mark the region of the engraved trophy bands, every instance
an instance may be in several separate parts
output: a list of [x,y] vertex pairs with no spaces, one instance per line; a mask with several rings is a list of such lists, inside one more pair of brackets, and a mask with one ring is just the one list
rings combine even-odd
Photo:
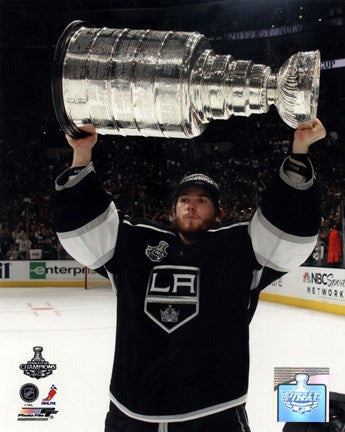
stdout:
[[300,52],[291,56],[283,65],[277,74],[273,74],[270,67],[245,60],[236,60],[230,55],[216,55],[206,38],[198,33],[164,31],[94,28],[85,22],[74,21],[65,30],[58,42],[55,53],[52,86],[54,106],[59,122],[65,133],[76,138],[86,135],[78,128],[85,124],[92,123],[99,134],[119,134],[125,136],[142,136],[190,138],[200,135],[212,119],[227,119],[232,115],[248,116],[267,112],[270,106],[274,103],[283,121],[295,129],[300,122],[308,122],[316,117],[319,85],[320,63],[320,51]]

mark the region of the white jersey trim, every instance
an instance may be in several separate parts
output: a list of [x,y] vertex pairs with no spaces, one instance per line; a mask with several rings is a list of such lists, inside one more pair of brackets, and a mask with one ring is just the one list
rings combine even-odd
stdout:
[[116,295],[117,293],[117,289],[114,277],[114,274],[109,271],[106,269],[109,279],[111,283],[112,289],[115,293]]
[[116,399],[110,391],[110,400],[126,415],[137,420],[149,422],[154,423],[168,423],[179,422],[197,419],[203,417],[218,413],[231,408],[241,405],[246,402],[247,394],[240,397],[231,401],[220,404],[203,409],[177,415],[165,416],[148,416],[140,414],[135,413],[129,410],[123,405],[119,402]]
[[95,269],[103,265],[112,258],[117,240],[119,223],[118,215],[114,203],[111,203],[107,210],[93,221],[78,229],[73,231],[62,233],[57,232],[58,237],[63,246],[66,250],[74,259],[92,269]]
[[257,260],[262,267],[269,267],[275,270],[284,272],[293,270],[301,265],[307,259],[314,249],[317,239],[317,235],[309,237],[301,237],[285,233],[273,225],[267,220],[259,209],[255,214],[249,226],[249,234],[251,238],[253,249]]
[[317,235],[309,236],[301,236],[290,234],[287,233],[278,228],[269,221],[263,214],[261,209],[260,207],[257,211],[257,216],[263,226],[274,235],[277,237],[281,238],[282,237],[286,240],[296,243],[300,243],[302,244],[314,242],[317,237]]
[[222,227],[215,229],[211,229],[206,232],[215,232],[227,229],[236,228],[234,227],[249,225],[249,222],[243,222],[239,223],[227,226]]
[[129,221],[125,219],[124,218],[123,222],[131,226],[136,227],[148,228],[159,232],[170,234],[174,236],[176,236],[176,234],[170,231],[161,229],[156,227],[144,224],[133,224]]
[[[73,238],[84,234],[90,231],[99,226],[104,222],[111,217],[111,215],[117,213],[116,207],[114,203],[115,202],[111,202],[105,211],[94,219],[89,222],[81,227],[74,230],[63,232],[59,232],[59,238],[64,239]],[[117,227],[119,223],[119,218],[117,217]]]
[[55,188],[58,192],[66,188],[70,188],[74,186],[80,182],[82,180],[90,173],[95,171],[94,168],[92,161],[89,164],[76,175],[72,176],[69,176],[68,180],[62,185],[59,184],[59,182],[66,174],[70,169],[70,168],[66,169],[63,173],[60,174],[56,180],[55,184]]
[[[122,222],[134,227],[139,227],[148,228],[156,231],[165,233],[170,234],[174,236],[176,236],[176,234],[170,231],[159,228],[149,225],[138,223],[140,224],[134,224],[129,221],[130,220],[124,219]],[[249,222],[243,222],[239,223],[214,229],[211,229],[206,232],[215,232],[227,229],[236,228],[234,227],[249,225]]]
[[283,162],[280,168],[279,174],[281,179],[287,184],[295,189],[302,190],[308,190],[313,185],[315,176],[313,167],[309,159],[308,158],[312,172],[312,177],[309,181],[305,181],[305,180],[301,182],[301,178],[303,178],[303,176],[299,176],[300,178],[296,182],[296,177],[292,175],[290,175],[292,171],[286,170],[284,168],[285,161],[289,158],[287,157]]

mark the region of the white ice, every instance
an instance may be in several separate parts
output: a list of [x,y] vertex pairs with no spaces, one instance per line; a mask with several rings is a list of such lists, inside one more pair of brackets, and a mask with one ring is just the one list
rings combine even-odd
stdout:
[[[110,289],[100,288],[85,290],[78,288],[1,288],[0,296],[0,432],[24,432],[103,432],[104,418],[108,408],[108,390],[114,351],[116,312],[116,297]],[[330,391],[345,393],[345,317],[265,302],[260,302],[251,325],[251,367],[247,409],[252,432],[277,432],[282,430],[282,424],[275,421],[273,382],[274,367],[329,367],[331,375]],[[57,387],[57,393],[52,400],[56,402],[55,409],[59,412],[47,421],[17,421],[19,410],[25,405],[18,394],[22,384],[34,382],[41,392],[34,406],[47,396],[52,383]],[[43,346],[42,357],[58,366],[51,376],[37,380],[24,375],[18,366],[33,358],[33,346]]]

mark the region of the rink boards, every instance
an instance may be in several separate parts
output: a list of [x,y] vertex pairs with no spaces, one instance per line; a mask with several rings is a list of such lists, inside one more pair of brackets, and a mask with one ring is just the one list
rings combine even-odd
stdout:
[[345,269],[314,267],[299,267],[299,268],[285,275],[270,285],[260,294],[260,298],[264,300],[317,310],[341,315],[345,315]]
[[89,269],[73,260],[68,260],[60,261],[56,260],[46,261],[43,260],[39,261],[0,261],[0,288],[3,287],[85,287],[86,276],[89,281],[102,283],[107,280],[93,270]]
[[[338,314],[345,315],[345,269],[314,267],[301,267],[287,274],[270,285],[261,293],[260,298],[264,300]],[[87,270],[87,279],[94,284],[102,284],[106,279],[91,270],[72,260],[68,261],[45,261],[0,261],[0,287],[85,287],[85,274]]]

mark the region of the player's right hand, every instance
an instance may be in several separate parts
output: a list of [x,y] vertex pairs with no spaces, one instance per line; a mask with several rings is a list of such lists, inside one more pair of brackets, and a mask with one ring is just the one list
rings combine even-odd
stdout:
[[66,139],[69,145],[73,148],[74,152],[73,157],[72,167],[85,166],[91,162],[92,158],[92,149],[97,141],[97,133],[93,125],[89,124],[80,128],[90,134],[84,138],[80,138],[76,139],[66,135]]
[[92,124],[83,125],[80,129],[88,133],[89,133],[89,135],[83,138],[73,138],[66,134],[65,136],[68,143],[74,150],[87,149],[92,149],[92,147],[96,144],[97,140],[97,133],[93,125]]

